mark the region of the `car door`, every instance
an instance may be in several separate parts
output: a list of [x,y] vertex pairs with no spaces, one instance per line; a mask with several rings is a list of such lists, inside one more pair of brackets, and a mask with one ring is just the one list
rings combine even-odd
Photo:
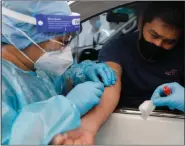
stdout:
[[[147,120],[143,120],[140,115],[142,114],[138,110],[138,106],[131,109],[127,107],[122,107],[124,108],[116,109],[115,111],[105,123],[101,128],[96,136],[96,140],[95,144],[100,145],[104,145],[108,144],[113,145],[121,144],[128,145],[184,145],[184,114],[180,112],[175,111],[163,110],[155,110]],[[77,51],[75,54],[76,61],[78,62],[82,61],[86,59],[97,60],[98,51],[106,42],[115,37],[121,35],[126,35],[134,31],[137,31],[137,22],[140,11],[147,5],[147,2],[119,2],[115,1],[110,2],[106,1],[100,2],[87,1],[85,2],[74,2],[70,4],[73,11],[80,13],[82,17],[82,34],[80,34],[78,46],[74,46]],[[105,29],[111,34],[106,38],[100,43],[95,45],[80,45],[80,39],[85,39],[86,37],[83,32],[87,32],[90,29],[89,20],[101,15],[101,20],[104,20],[104,24],[100,28]],[[128,21],[127,21],[112,25],[113,29],[109,29],[111,23],[107,22],[107,14],[112,11],[120,9],[121,8],[132,9],[135,13],[130,15]],[[80,61],[81,55],[85,55]]]

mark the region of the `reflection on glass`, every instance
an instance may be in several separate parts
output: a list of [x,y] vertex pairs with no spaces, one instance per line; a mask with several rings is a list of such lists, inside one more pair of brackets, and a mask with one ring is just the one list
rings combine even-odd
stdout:
[[98,45],[102,45],[102,42],[108,38],[109,38],[111,34],[112,34],[126,22],[108,22],[107,19],[107,14],[110,13],[128,14],[130,20],[135,14],[134,11],[131,9],[123,7],[121,7],[108,12],[108,13],[104,13],[95,17],[92,18],[88,20],[82,24],[82,28],[83,28],[81,33],[79,36],[78,48],[79,47],[87,47],[94,48]]

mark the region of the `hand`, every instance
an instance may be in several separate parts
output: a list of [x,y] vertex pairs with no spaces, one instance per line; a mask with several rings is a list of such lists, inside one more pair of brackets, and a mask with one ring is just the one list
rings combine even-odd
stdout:
[[[175,82],[174,83],[170,83],[164,84],[158,87],[154,92],[151,99],[152,99],[154,105],[157,106],[167,106],[171,109],[174,110],[172,109],[177,109],[184,112],[184,87],[183,87],[179,84]],[[165,97],[161,97],[162,94],[164,94],[163,92],[163,88],[164,86],[168,86],[171,90],[171,94]]]
[[70,131],[66,133],[67,137],[64,141],[63,144],[79,145],[93,145],[94,143],[94,137],[95,137],[93,133],[81,127],[80,128]]
[[88,112],[91,108],[100,103],[100,97],[102,96],[104,89],[104,85],[101,83],[97,83],[89,81],[90,82],[84,82],[86,83],[79,84],[72,89],[72,91],[70,91],[66,97],[73,103],[75,104],[77,108],[80,113],[81,116]]
[[50,143],[50,145],[63,145],[65,141],[68,137],[67,138],[67,134],[61,135],[63,134],[59,134],[55,136]]
[[91,80],[95,82],[101,82],[99,78],[100,77],[101,77],[103,82],[105,85],[106,86],[110,86],[115,84],[117,79],[116,80],[116,75],[115,71],[110,68],[109,66],[104,63],[100,63],[92,65],[91,65],[84,68],[84,74]]

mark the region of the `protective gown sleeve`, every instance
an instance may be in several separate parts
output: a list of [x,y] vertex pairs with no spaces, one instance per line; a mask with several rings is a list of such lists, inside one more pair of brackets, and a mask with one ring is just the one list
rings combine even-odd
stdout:
[[85,60],[87,61],[84,61],[79,64],[75,63],[60,77],[52,76],[53,75],[48,75],[51,79],[55,87],[56,92],[59,94],[67,95],[67,94],[72,88],[78,84],[82,83],[86,81],[90,81],[89,80],[85,75],[84,72],[84,68],[88,66],[90,66],[96,63],[94,62],[89,60]]
[[[47,100],[33,103],[23,107],[20,111],[15,110],[14,104],[13,104],[7,100],[2,101],[2,144],[24,145],[28,145],[49,144],[49,143],[55,135],[80,127],[80,114],[76,108],[74,104],[73,104],[67,99],[64,96],[58,95]],[[4,99],[7,97],[8,99],[11,92],[5,91],[7,92],[3,92]]]
[[89,80],[88,79],[85,75],[84,72],[84,68],[88,66],[91,66],[97,63],[94,62],[89,60],[85,60],[87,61],[84,61],[79,64],[73,64],[70,69],[65,72],[64,74],[65,78],[66,78],[71,81],[74,86],[80,83],[82,83]]
[[64,73],[64,77],[63,78],[64,83],[65,84],[61,85],[62,92],[64,95],[68,95],[66,94],[75,86],[86,81],[90,81],[89,80],[85,74],[84,73],[84,68],[88,66],[90,66],[96,63],[89,60],[85,60],[87,61],[84,61],[79,64],[76,64],[78,63],[72,65],[71,68],[70,68]]

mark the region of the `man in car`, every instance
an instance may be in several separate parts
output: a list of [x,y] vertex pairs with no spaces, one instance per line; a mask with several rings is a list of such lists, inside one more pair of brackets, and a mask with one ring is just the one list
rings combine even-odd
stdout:
[[[153,102],[158,106],[167,106],[172,109],[176,109],[184,111],[184,86],[183,82],[184,78],[184,48],[182,40],[184,31],[184,21],[183,16],[184,2],[154,2],[149,4],[144,13],[140,16],[139,23],[139,31],[131,34],[119,37],[110,41],[104,45],[100,52],[99,57],[99,61],[104,61],[116,71],[118,80],[114,87],[110,87],[106,89],[103,96],[107,99],[109,103],[108,98],[112,96],[115,103],[121,96],[119,104],[121,106],[138,107],[144,100],[148,100],[152,97]],[[173,98],[166,98],[166,102],[159,100],[159,97],[162,96],[161,90],[164,83],[171,87]],[[181,92],[174,92],[179,90]],[[153,91],[155,94],[152,96]]]
[[[184,2],[152,2],[141,16],[139,20],[139,31],[134,33],[116,38],[111,40],[106,44],[102,48],[99,55],[99,61],[105,62],[117,72],[117,80],[114,86],[106,87],[103,96],[102,95],[100,104],[93,109],[86,115],[82,119],[81,127],[68,133],[69,138],[64,142],[67,144],[94,144],[94,138],[102,124],[107,120],[118,104],[121,106],[128,106],[137,108],[144,101],[152,98],[155,104],[159,106],[166,105],[173,109],[178,109],[184,112],[184,81],[183,83],[184,75],[184,44],[180,42],[183,37],[184,29],[183,8]],[[165,97],[167,101],[158,100],[163,98],[156,97],[156,95],[160,96],[161,88],[165,82],[172,90],[171,96]]]

